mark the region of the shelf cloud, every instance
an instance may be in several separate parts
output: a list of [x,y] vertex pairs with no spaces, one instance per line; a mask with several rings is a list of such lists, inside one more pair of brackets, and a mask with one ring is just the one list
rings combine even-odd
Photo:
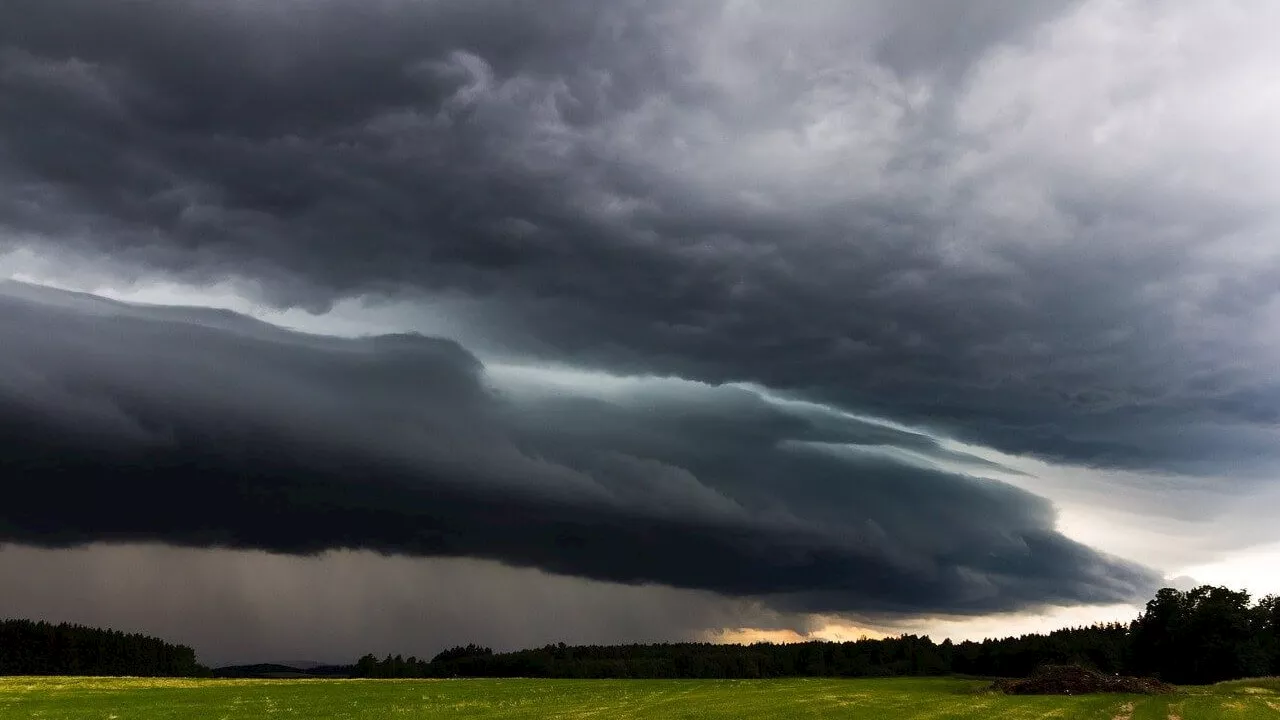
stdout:
[[117,540],[311,554],[332,549],[366,549],[391,554],[485,558],[598,580],[658,584],[766,599],[789,612],[970,613],[1048,604],[1127,601],[1150,589],[1156,578],[1140,567],[1101,555],[1056,533],[1047,502],[1002,483],[904,464],[859,449],[897,444],[929,453],[928,440],[840,416],[805,417],[743,388],[663,383],[607,398],[504,391],[486,381],[483,364],[452,341],[415,336],[334,339],[288,332],[233,314],[177,308],[142,308],[55,290],[10,284],[0,299],[5,354],[0,420],[10,444],[6,463],[19,478],[0,517],[2,539],[56,547]]

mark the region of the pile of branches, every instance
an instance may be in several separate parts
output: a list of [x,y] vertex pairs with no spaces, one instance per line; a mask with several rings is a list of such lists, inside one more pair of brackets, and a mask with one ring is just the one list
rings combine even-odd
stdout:
[[1030,677],[1023,679],[1002,679],[995,682],[991,689],[1014,695],[1072,695],[1096,693],[1165,694],[1175,692],[1175,687],[1152,678],[1142,678],[1105,674],[1083,667],[1067,665],[1046,665],[1035,671]]

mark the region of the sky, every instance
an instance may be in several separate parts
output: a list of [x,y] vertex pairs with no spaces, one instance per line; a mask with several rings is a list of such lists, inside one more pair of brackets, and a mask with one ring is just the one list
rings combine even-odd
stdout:
[[1055,0],[1037,3],[902,1],[439,0],[9,0],[0,12],[0,483],[0,614],[145,631],[194,646],[203,662],[349,661],[367,652],[426,656],[469,641],[505,650],[545,643],[877,637],[911,631],[962,640],[1134,617],[1156,588],[1209,583],[1280,593],[1280,370],[1280,166],[1279,5],[1263,0],[1202,3]]

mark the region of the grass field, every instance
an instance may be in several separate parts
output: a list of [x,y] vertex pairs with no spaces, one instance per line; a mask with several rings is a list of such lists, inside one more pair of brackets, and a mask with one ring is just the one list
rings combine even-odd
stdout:
[[366,720],[437,718],[547,718],[608,720],[630,718],[844,718],[874,720],[973,718],[1144,720],[1280,719],[1280,680],[1243,681],[1206,688],[1192,688],[1168,697],[1091,696],[1075,697],[1009,697],[984,691],[985,682],[953,679],[710,681],[382,680],[168,680],[79,678],[0,678],[0,718],[55,720],[150,720],[175,719],[246,720],[288,718]]

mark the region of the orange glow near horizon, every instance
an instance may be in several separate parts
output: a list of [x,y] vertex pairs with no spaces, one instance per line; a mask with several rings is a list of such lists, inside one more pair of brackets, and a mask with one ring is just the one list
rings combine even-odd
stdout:
[[1138,615],[1142,608],[1136,606],[1120,604],[1100,606],[1054,607],[1031,611],[956,618],[928,617],[901,621],[874,628],[827,616],[809,616],[810,629],[767,629],[746,627],[713,629],[703,633],[700,639],[706,642],[726,644],[748,644],[765,642],[782,644],[815,641],[847,642],[862,639],[882,639],[907,634],[927,636],[937,642],[947,639],[957,642],[1048,632],[1062,628],[1085,626],[1100,622],[1128,622]]
[[883,632],[851,624],[835,623],[828,623],[811,630],[802,632],[792,629],[726,628],[707,631],[702,639],[707,642],[722,644],[743,644],[766,643],[784,644],[817,641],[846,642],[864,639],[882,639],[890,636]]

